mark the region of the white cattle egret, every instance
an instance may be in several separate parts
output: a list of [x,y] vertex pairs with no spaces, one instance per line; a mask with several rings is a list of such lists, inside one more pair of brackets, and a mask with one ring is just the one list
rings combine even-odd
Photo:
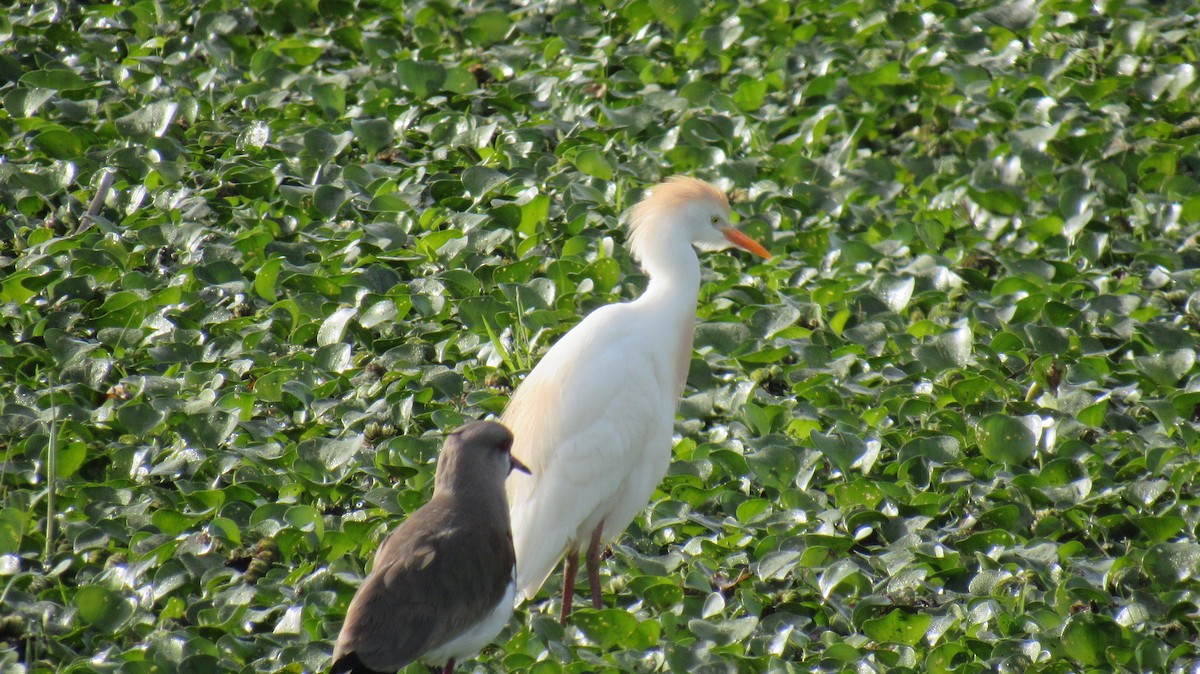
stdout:
[[730,206],[723,192],[705,181],[677,176],[657,186],[631,210],[628,239],[631,252],[650,278],[646,292],[631,302],[608,305],[595,310],[554,344],[514,393],[501,419],[514,432],[513,454],[530,468],[529,476],[510,474],[507,484],[517,564],[517,588],[521,599],[532,598],[565,553],[566,559],[561,620],[564,624],[570,614],[579,553],[586,544],[588,573],[594,607],[601,607],[598,561],[604,546],[622,532],[645,505],[670,464],[673,422],[689,368],[700,279],[699,261],[693,246],[712,250],[733,244],[767,259],[771,255],[759,244],[730,225]]
[[455,659],[474,655],[500,632],[511,616],[515,595],[515,562],[503,483],[511,469],[528,470],[511,456],[512,434],[495,422],[473,422],[451,433],[439,457],[432,499],[408,517],[379,547],[372,570],[352,599],[334,650],[332,674],[392,673],[417,659],[445,667],[446,674],[453,671]]

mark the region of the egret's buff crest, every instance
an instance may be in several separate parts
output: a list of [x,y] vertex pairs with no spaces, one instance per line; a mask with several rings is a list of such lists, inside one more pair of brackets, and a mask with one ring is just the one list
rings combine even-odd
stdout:
[[655,228],[668,226],[666,216],[678,212],[690,203],[698,201],[708,201],[715,205],[728,217],[730,206],[726,195],[714,185],[703,180],[687,176],[673,176],[663,183],[652,188],[647,196],[632,208],[629,223],[628,244],[631,252],[636,259],[641,260],[647,244],[647,240],[653,237]]

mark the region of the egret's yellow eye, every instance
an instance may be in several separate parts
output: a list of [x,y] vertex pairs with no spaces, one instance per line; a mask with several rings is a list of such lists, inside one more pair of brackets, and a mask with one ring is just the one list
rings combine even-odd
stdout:
[[712,216],[711,221],[714,225],[720,222],[720,217],[716,215]]

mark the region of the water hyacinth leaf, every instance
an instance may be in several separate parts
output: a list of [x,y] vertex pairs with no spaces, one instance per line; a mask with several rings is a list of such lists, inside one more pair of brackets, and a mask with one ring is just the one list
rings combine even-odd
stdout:
[[16,89],[9,92],[3,97],[4,107],[11,117],[20,118],[34,116],[41,106],[54,97],[55,93],[53,89],[47,88],[31,88],[29,89]]
[[272,49],[292,60],[298,65],[303,66],[313,65],[326,50],[320,43],[295,37],[289,37],[272,44]]
[[87,458],[87,448],[84,443],[77,441],[60,441],[58,445],[57,474],[60,478],[70,477],[76,474]]
[[186,423],[179,428],[180,435],[191,445],[198,448],[215,448],[224,444],[229,438],[237,425],[238,419],[236,414],[217,411],[188,415]]
[[824,570],[818,580],[818,587],[823,598],[828,599],[838,587],[848,580],[861,574],[860,568],[852,560],[840,560]]
[[1182,518],[1174,516],[1148,516],[1135,519],[1135,523],[1142,531],[1148,540],[1154,543],[1163,543],[1172,539],[1186,526],[1186,522]]
[[838,432],[827,435],[815,430],[810,433],[810,438],[814,445],[844,474],[849,473],[857,462],[867,453],[867,444],[860,438],[854,435]]
[[959,441],[954,436],[938,436],[934,437],[919,437],[908,442],[900,449],[899,456],[900,460],[904,461],[917,455],[935,463],[947,464],[956,462],[961,457],[961,449]]
[[697,325],[694,343],[697,351],[707,347],[718,353],[729,355],[735,355],[742,346],[748,341],[750,336],[749,329],[743,324],[739,322],[724,322],[722,323],[704,323]]
[[319,213],[326,218],[334,218],[338,213],[343,205],[347,200],[349,195],[345,189],[330,185],[321,185],[316,188],[313,197],[313,203]]
[[446,72],[444,67],[435,63],[410,60],[402,60],[396,64],[396,71],[400,82],[417,97],[423,99],[428,97],[440,90],[446,78]]
[[506,181],[506,176],[497,170],[482,166],[470,166],[462,174],[463,187],[475,198],[479,199]]
[[864,632],[873,639],[886,643],[898,643],[913,647],[924,638],[931,621],[931,615],[920,613],[908,613],[898,608],[887,612],[884,616],[866,621],[863,625]]
[[602,650],[607,650],[627,639],[636,630],[638,622],[632,615],[622,609],[603,609],[599,610],[580,610],[572,614],[573,622],[587,638],[598,644]]
[[305,153],[319,162],[324,163],[328,162],[342,152],[348,144],[351,138],[351,134],[345,133],[335,135],[323,129],[316,128],[306,131],[303,137],[303,144]]
[[83,622],[104,632],[112,633],[118,630],[128,618],[132,617],[134,610],[132,604],[126,597],[105,587],[97,585],[90,585],[82,588],[74,594],[74,603]]
[[915,279],[910,276],[895,278],[886,278],[876,285],[875,291],[893,312],[901,312],[907,307],[912,296],[915,286]]
[[350,369],[354,363],[352,347],[348,344],[339,342],[320,347],[315,354],[315,363],[324,370],[337,373],[341,373]]
[[357,119],[351,120],[351,128],[357,141],[367,152],[372,154],[377,153],[390,145],[394,135],[392,122],[385,118],[374,118],[370,119]]
[[341,307],[328,316],[321,324],[317,334],[317,344],[322,347],[337,343],[343,340],[347,326],[352,318],[358,313],[354,307]]
[[61,91],[77,91],[94,86],[74,71],[66,69],[55,68],[30,71],[20,76],[20,83],[27,87]]
[[20,548],[20,543],[24,535],[27,514],[17,509],[7,507],[0,510],[0,555],[8,555],[18,552]]
[[1147,551],[1143,560],[1143,565],[1150,578],[1162,587],[1172,587],[1196,577],[1200,572],[1200,544],[1189,541],[1182,542],[1166,542],[1155,545]]
[[369,308],[360,315],[358,319],[359,323],[363,328],[370,329],[385,323],[391,323],[397,320],[399,316],[399,310],[393,300],[385,299],[372,304]]
[[170,100],[163,100],[150,103],[137,110],[115,120],[116,127],[121,134],[127,137],[135,139],[143,139],[151,137],[159,137],[165,134],[178,113],[178,103]]
[[276,291],[276,283],[283,264],[284,259],[276,257],[270,259],[260,267],[254,277],[254,284],[255,292],[261,297],[271,302],[276,302],[278,298]]
[[713,642],[719,646],[740,642],[750,637],[759,623],[758,618],[751,616],[742,618],[720,621],[713,621],[698,619],[689,620],[687,627],[697,638]]
[[1155,382],[1163,386],[1173,386],[1192,369],[1196,362],[1196,352],[1189,348],[1162,352],[1151,355],[1136,358],[1135,362],[1139,370]]
[[324,534],[323,520],[319,511],[311,505],[302,505],[289,506],[284,513],[284,521],[289,525],[299,530],[316,533],[321,538]]
[[1071,658],[1086,666],[1096,666],[1106,663],[1105,653],[1108,648],[1123,644],[1124,634],[1121,628],[1109,617],[1085,611],[1073,615],[1067,620],[1062,633],[1063,648]]
[[90,342],[75,338],[58,329],[48,329],[44,334],[46,344],[55,360],[64,365],[76,363],[96,349],[98,345]]
[[346,464],[363,447],[363,437],[355,435],[344,439],[335,439],[323,438],[303,441],[297,448],[298,456],[319,466],[324,470],[331,471],[339,468]]
[[983,190],[972,188],[969,191],[972,198],[982,207],[999,215],[1008,216],[1012,215],[1025,207],[1025,202],[1017,192],[1003,189]]
[[655,17],[676,34],[682,33],[699,15],[700,8],[694,0],[686,0],[678,2],[673,2],[666,0],[650,0],[649,5]]
[[466,39],[479,46],[488,46],[501,41],[507,36],[512,25],[512,21],[506,13],[498,10],[480,12],[468,25],[465,32]]
[[605,180],[611,180],[614,174],[614,168],[601,150],[594,148],[587,148],[574,156],[573,162],[578,169],[587,175]]
[[339,119],[346,113],[346,98],[344,88],[332,83],[318,83],[312,87],[311,95],[327,119]]
[[938,371],[965,367],[970,361],[972,353],[972,331],[966,327],[962,327],[945,332],[930,339],[927,343],[919,345],[914,352],[923,365],[930,370]]
[[735,250],[701,251],[690,371],[670,430],[670,469],[601,562],[602,614],[589,609],[587,582],[575,589],[578,620],[558,625],[563,576],[557,568],[493,641],[459,666],[476,672],[661,671],[1168,671],[1196,657],[1190,634],[1200,569],[1194,506],[1199,447],[1200,191],[1194,139],[1200,38],[1189,3],[940,3],[632,2],[537,5],[319,0],[240,4],[156,2],[18,4],[0,15],[0,158],[0,615],[0,671],[326,671],[337,628],[382,536],[429,499],[443,435],[466,420],[500,416],[525,377],[570,328],[607,303],[634,300],[652,283],[629,249],[628,211],[658,181],[679,173],[710,180],[728,195],[737,224],[776,253],[767,263]]
[[756,564],[756,573],[762,580],[778,580],[786,577],[800,560],[801,553],[797,551],[786,550],[771,552]]
[[993,414],[980,420],[978,430],[979,447],[983,455],[991,461],[1011,465],[1020,464],[1032,457],[1036,449],[1036,438],[1027,425],[1009,415]]
[[599,258],[585,269],[585,274],[595,282],[595,288],[603,292],[607,292],[613,289],[617,284],[620,279],[621,270],[619,265],[613,258]]
[[83,147],[79,137],[62,127],[50,127],[39,132],[33,139],[34,146],[50,157],[65,159],[77,157],[81,154]]

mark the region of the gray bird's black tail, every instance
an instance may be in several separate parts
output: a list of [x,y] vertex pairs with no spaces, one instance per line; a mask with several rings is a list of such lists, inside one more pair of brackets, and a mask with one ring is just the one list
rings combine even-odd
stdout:
[[394,672],[388,672],[372,669],[361,661],[356,653],[351,652],[338,659],[333,665],[329,674],[394,674]]

